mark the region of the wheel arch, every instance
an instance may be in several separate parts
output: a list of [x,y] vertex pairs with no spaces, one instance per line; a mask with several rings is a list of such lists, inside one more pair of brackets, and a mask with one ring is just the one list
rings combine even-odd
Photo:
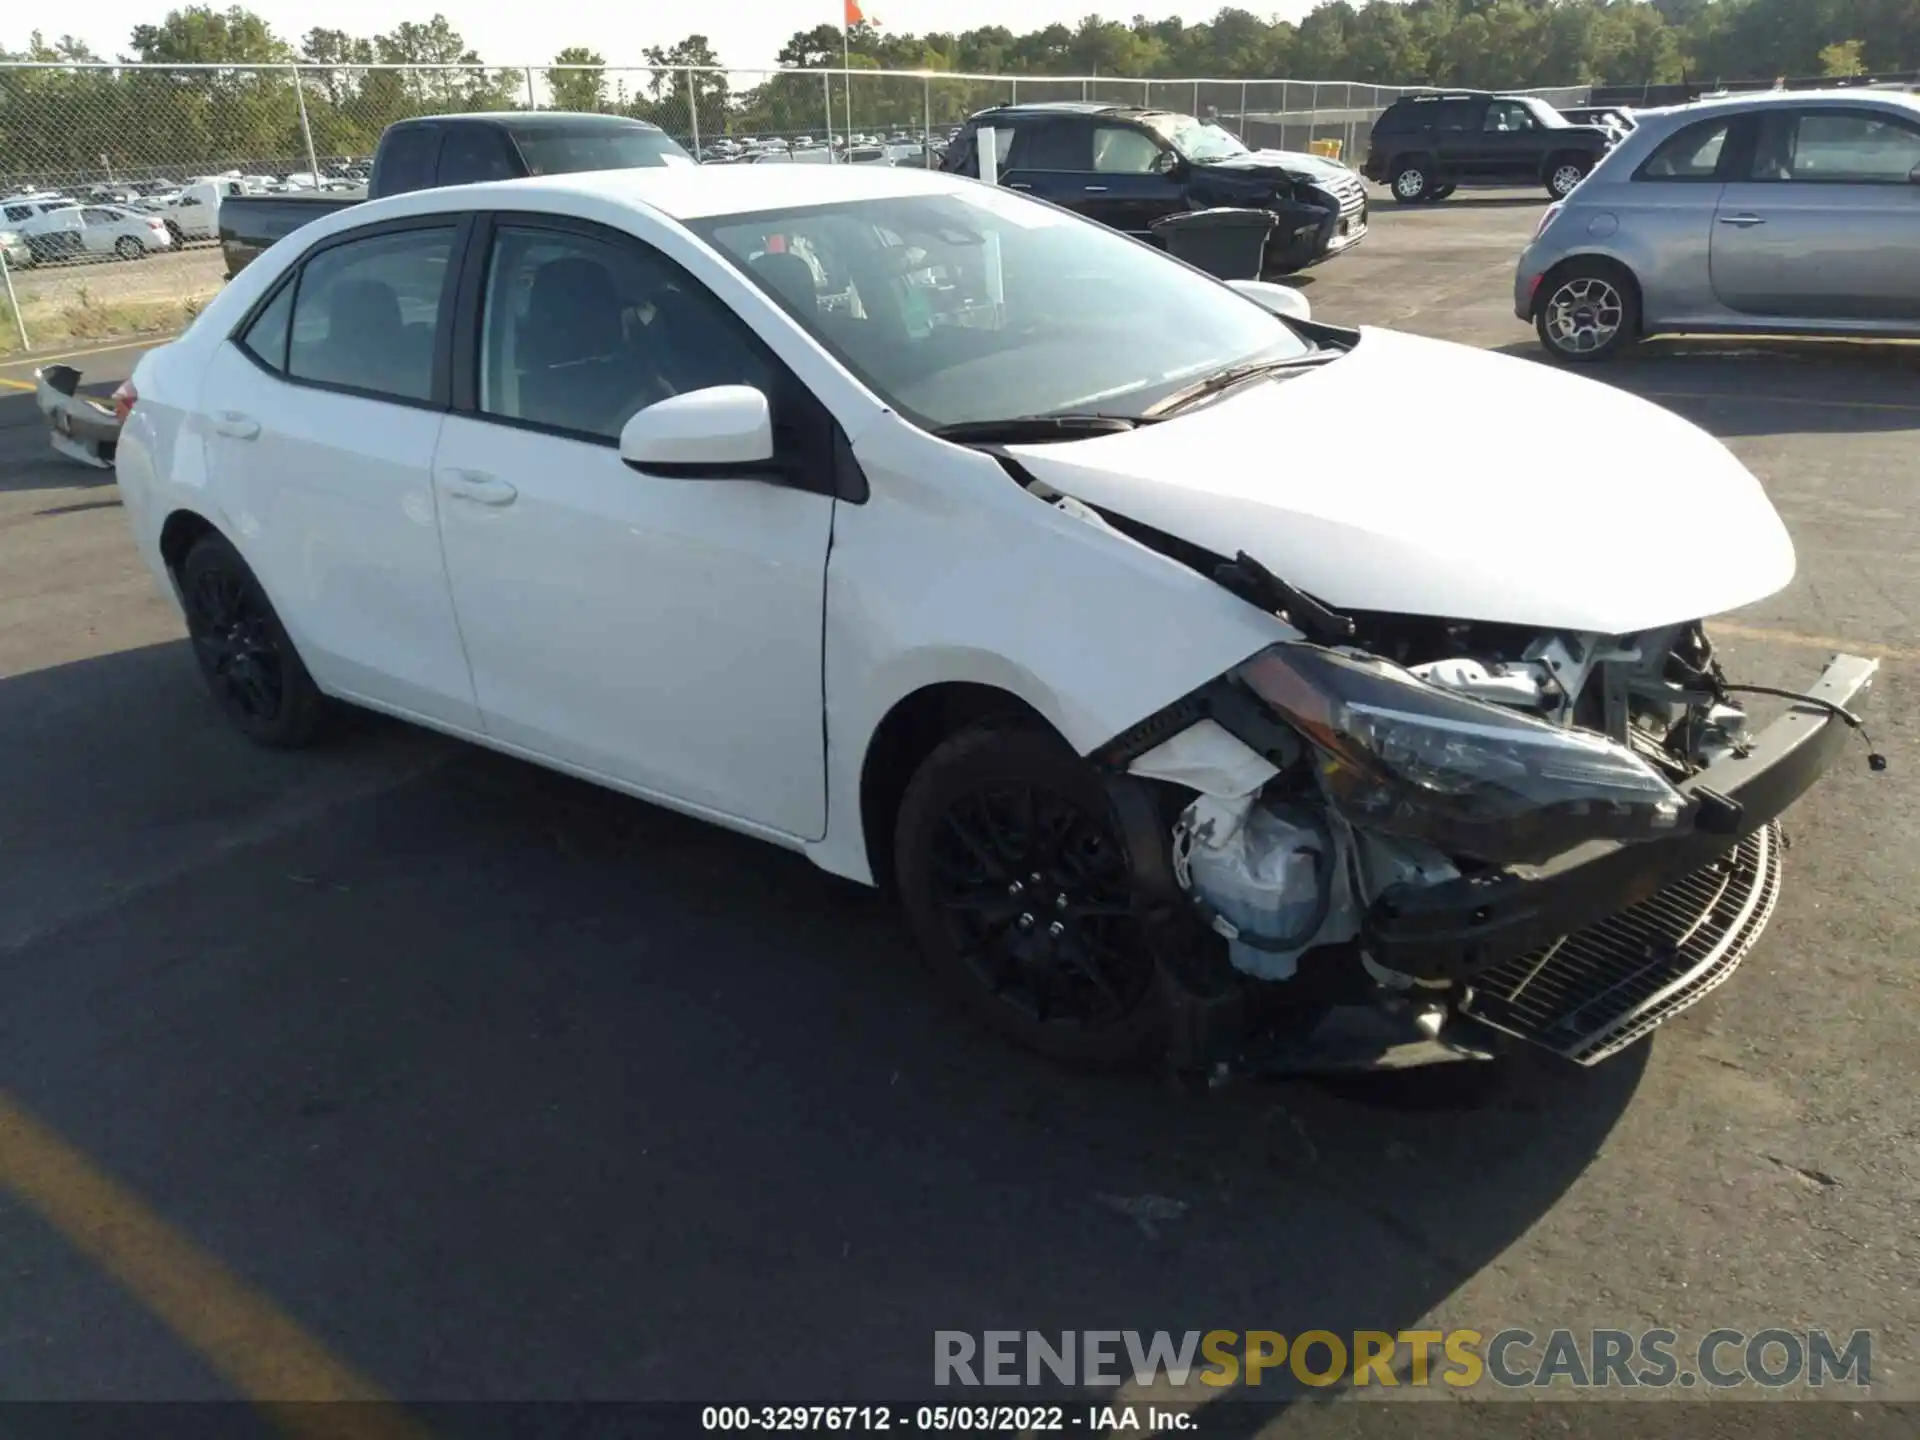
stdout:
[[185,558],[194,545],[207,534],[215,534],[227,538],[218,526],[196,511],[182,507],[175,509],[168,515],[161,528],[158,542],[160,554],[167,571],[177,583]]
[[1574,269],[1583,266],[1606,269],[1630,289],[1635,303],[1636,331],[1643,336],[1646,332],[1644,290],[1636,273],[1630,264],[1618,255],[1603,250],[1589,249],[1566,256],[1554,263],[1542,276],[1534,291],[1530,307],[1531,317],[1537,320],[1542,305],[1560,280]]
[[1034,705],[1008,689],[973,681],[942,681],[923,686],[897,700],[873,730],[865,750],[860,773],[859,798],[863,848],[875,885],[890,892],[894,884],[894,839],[899,808],[907,788],[926,758],[949,737],[975,725],[998,722],[1026,726],[1059,736],[1059,730]]

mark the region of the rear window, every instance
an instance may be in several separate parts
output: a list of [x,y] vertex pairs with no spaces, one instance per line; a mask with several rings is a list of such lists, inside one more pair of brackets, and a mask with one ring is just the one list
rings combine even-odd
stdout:
[[678,163],[694,163],[685,150],[664,132],[644,126],[595,126],[586,127],[530,126],[514,131],[514,138],[530,175],[566,174],[608,169],[655,168]]
[[1635,177],[1639,180],[1668,181],[1706,181],[1715,179],[1732,122],[1731,118],[1721,118],[1696,123],[1681,130],[1660,144]]
[[[379,157],[382,194],[393,195],[429,188],[433,185],[441,137],[439,130],[428,125],[393,130],[385,139]],[[237,187],[230,187],[230,193],[239,193]]]

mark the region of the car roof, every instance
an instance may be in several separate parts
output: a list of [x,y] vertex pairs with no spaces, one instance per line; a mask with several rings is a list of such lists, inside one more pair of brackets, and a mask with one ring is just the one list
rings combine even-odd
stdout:
[[478,208],[495,203],[514,208],[538,208],[541,200],[583,196],[645,206],[681,222],[731,215],[918,194],[954,194],[981,182],[916,167],[852,166],[699,166],[683,164],[555,175],[417,192],[369,203],[412,213]]
[[1020,102],[990,107],[975,114],[969,118],[976,120],[989,116],[1050,115],[1118,115],[1135,118],[1151,115],[1172,113],[1158,107],[1144,107],[1122,103],[1085,100],[1070,101]]
[[410,117],[394,122],[397,127],[448,122],[485,122],[524,131],[531,131],[599,125],[608,128],[638,128],[658,131],[660,127],[635,117],[587,112],[559,111],[507,111],[503,112],[458,112]]
[[1707,114],[1760,112],[1773,109],[1837,104],[1895,109],[1920,118],[1920,97],[1906,92],[1868,87],[1833,87],[1798,91],[1775,90],[1718,95],[1656,110],[1634,110],[1638,118],[1694,117]]

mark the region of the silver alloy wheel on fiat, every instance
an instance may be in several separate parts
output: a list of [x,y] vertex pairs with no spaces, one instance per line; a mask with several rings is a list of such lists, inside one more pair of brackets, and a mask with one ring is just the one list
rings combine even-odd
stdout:
[[1585,173],[1579,165],[1568,163],[1555,168],[1550,178],[1549,187],[1556,199],[1565,199],[1580,183]]
[[1611,345],[1619,337],[1625,317],[1625,301],[1617,288],[1607,280],[1589,275],[1568,279],[1552,292],[1543,309],[1545,335],[1554,348],[1571,355],[1592,355]]

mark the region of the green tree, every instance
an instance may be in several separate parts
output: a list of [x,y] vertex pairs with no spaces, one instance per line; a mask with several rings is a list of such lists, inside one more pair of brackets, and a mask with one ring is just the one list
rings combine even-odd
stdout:
[[[720,63],[707,36],[693,33],[669,47],[649,46],[642,54],[652,73],[647,86],[653,113],[647,117],[676,136],[690,137],[695,130],[704,138],[725,132],[730,91],[727,76],[715,68]],[[697,125],[692,119],[698,106]]]
[[562,49],[553,59],[554,68],[548,72],[548,85],[553,108],[569,111],[598,112],[609,108],[604,56],[584,47],[575,46]]
[[1855,76],[1865,73],[1863,41],[1849,40],[1828,45],[1819,52],[1820,73],[1824,76],[1835,77]]

